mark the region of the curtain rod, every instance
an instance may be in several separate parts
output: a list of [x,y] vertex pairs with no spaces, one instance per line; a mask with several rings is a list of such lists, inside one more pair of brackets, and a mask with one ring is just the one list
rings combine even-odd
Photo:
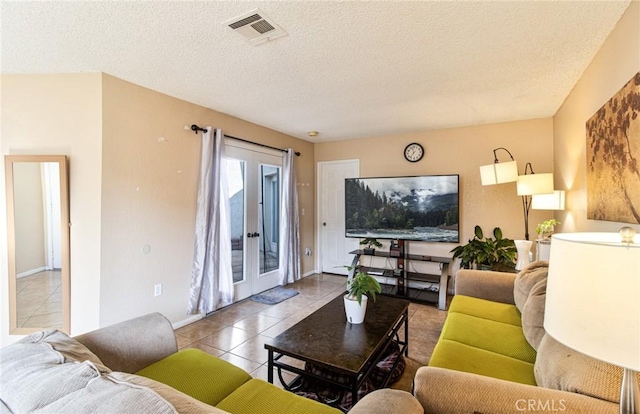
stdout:
[[[240,141],[247,143],[264,147],[275,150],[284,152],[288,152],[288,149],[284,149],[271,146],[259,143],[254,142],[244,139],[224,134],[224,137]],[[198,131],[207,132],[207,129],[199,127],[198,125],[192,124],[190,128],[196,135]],[[295,156],[299,156],[302,154],[299,152],[294,152]]]

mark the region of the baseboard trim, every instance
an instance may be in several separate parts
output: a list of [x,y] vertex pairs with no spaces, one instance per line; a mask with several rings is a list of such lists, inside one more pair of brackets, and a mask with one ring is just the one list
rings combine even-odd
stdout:
[[303,274],[302,277],[307,277],[315,274],[318,273],[316,269],[312,270]]
[[179,321],[171,323],[174,330],[190,324],[198,321],[199,320],[203,319],[204,315],[202,314],[199,314],[195,315],[191,315],[188,317]]
[[16,278],[20,278],[28,276],[45,271],[48,269],[44,266],[41,267],[33,269],[20,273],[16,275]]

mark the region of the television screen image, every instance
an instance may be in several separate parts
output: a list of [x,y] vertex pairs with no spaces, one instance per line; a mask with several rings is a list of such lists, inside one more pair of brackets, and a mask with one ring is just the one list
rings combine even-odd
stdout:
[[427,176],[360,178],[345,179],[345,211],[346,237],[413,240],[418,241],[459,243],[459,175],[429,175]]

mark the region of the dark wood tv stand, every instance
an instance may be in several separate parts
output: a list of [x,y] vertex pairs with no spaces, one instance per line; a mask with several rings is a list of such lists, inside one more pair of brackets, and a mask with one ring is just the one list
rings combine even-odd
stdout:
[[[439,310],[446,310],[449,265],[453,259],[448,257],[408,254],[403,241],[401,241],[400,255],[394,255],[387,251],[375,251],[373,256],[396,260],[396,269],[381,268],[359,265],[361,258],[372,255],[365,254],[363,249],[348,252],[354,256],[349,273],[349,280],[353,277],[356,269],[377,276],[395,279],[396,285],[383,284],[383,294],[401,297],[418,301],[437,302]],[[411,261],[434,262],[439,264],[440,270],[440,275],[411,272],[407,271],[406,265]],[[438,285],[438,292],[411,287],[409,281],[426,282]]]

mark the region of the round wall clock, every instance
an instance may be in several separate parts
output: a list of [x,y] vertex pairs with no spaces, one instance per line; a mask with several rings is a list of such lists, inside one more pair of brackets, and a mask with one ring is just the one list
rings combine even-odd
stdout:
[[423,158],[424,154],[424,149],[421,144],[417,143],[411,143],[405,147],[404,152],[404,156],[407,161],[412,162],[418,162]]

